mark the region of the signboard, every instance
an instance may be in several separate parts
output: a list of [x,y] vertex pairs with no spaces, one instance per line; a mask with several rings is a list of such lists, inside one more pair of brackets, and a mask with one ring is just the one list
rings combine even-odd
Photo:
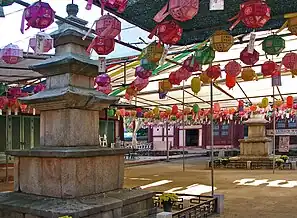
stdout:
[[280,136],[279,139],[279,152],[289,152],[289,145],[290,137],[288,136]]
[[[275,132],[276,135],[279,136],[296,136],[297,134],[297,129],[276,129]],[[268,135],[272,136],[273,134],[273,130],[267,130],[267,135]]]

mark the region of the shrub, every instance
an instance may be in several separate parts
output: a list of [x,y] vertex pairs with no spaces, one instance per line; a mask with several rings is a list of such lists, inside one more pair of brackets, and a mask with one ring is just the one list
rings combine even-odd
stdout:
[[176,194],[172,193],[164,193],[160,196],[160,200],[161,204],[163,202],[167,202],[171,201],[169,202],[174,202],[178,200],[178,196]]
[[290,158],[286,155],[283,155],[279,158],[285,161],[283,162],[285,162]]

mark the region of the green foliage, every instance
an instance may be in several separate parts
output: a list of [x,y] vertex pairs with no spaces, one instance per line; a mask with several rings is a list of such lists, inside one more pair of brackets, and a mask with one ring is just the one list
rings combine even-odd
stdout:
[[230,162],[229,158],[224,158],[220,159],[221,164],[225,166]]
[[169,202],[174,202],[178,200],[178,196],[176,194],[172,193],[163,193],[160,197],[160,202],[167,202],[171,201]]
[[283,155],[279,158],[285,161],[283,162],[285,162],[290,158],[286,155]]
[[72,216],[60,216],[62,217],[58,217],[61,218],[72,218]]
[[275,162],[277,165],[277,166],[281,166],[285,161],[283,159],[279,158],[280,159],[276,159]]

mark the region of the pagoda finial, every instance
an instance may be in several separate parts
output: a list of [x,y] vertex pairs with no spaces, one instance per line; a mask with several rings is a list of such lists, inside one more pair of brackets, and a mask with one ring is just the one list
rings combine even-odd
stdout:
[[66,10],[68,14],[68,16],[72,16],[76,17],[78,13],[79,9],[78,5],[74,4],[73,5],[73,1],[72,4],[68,4]]

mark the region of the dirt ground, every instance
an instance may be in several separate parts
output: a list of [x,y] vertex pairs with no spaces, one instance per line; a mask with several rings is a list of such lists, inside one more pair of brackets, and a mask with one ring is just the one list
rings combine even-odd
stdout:
[[[237,185],[234,181],[249,178],[258,180],[262,180],[266,179],[270,181],[279,180],[296,181],[297,185],[297,171],[292,171],[278,170],[273,175],[271,170],[256,170],[252,171],[242,170],[215,170],[215,181],[216,193],[224,194],[225,200],[225,207],[224,214],[217,217],[228,218],[236,217],[241,218],[281,218],[288,217],[292,218],[297,217],[297,206],[296,202],[297,196],[297,186],[293,188],[277,187],[269,187],[267,183],[256,186]],[[126,168],[125,173],[125,187],[133,187],[146,185],[163,180],[170,180],[170,183],[148,188],[149,190],[160,191],[166,191],[170,189],[180,187],[184,189],[194,184],[210,185],[210,171],[204,169],[205,164],[197,159],[186,160],[186,172],[182,171],[181,161],[177,161],[168,163],[159,163],[134,167]],[[0,191],[5,191],[12,190],[13,184],[8,184],[0,183]],[[191,194],[199,194],[194,192]]]

